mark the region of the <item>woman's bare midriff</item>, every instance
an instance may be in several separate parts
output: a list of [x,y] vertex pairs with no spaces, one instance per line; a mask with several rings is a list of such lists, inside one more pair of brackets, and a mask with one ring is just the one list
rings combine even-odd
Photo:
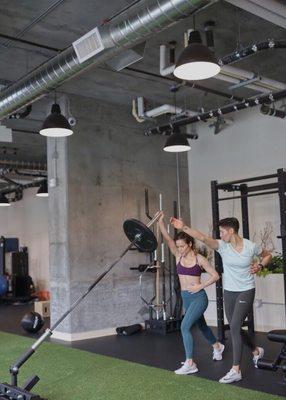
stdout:
[[201,281],[200,277],[196,276],[181,275],[177,275],[179,276],[180,286],[181,284],[181,290],[187,290],[191,291],[192,287],[192,284],[200,284],[201,282]]

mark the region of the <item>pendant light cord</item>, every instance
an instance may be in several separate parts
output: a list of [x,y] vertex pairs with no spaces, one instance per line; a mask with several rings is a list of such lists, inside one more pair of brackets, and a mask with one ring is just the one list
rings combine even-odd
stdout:
[[[176,171],[177,189],[177,195],[178,213],[178,217],[180,220],[181,216],[181,204],[180,187],[180,183],[179,164],[179,153],[176,153]],[[176,95],[177,89],[173,89],[173,99],[175,111],[175,116],[177,113],[177,108]]]
[[179,153],[176,153],[176,168],[177,186],[177,192],[178,210],[178,218],[181,219],[181,201],[180,186],[180,182],[179,165]]

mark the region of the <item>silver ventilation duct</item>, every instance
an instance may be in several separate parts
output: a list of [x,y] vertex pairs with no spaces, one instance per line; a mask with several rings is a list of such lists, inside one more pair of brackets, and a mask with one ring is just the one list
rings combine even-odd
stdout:
[[216,1],[214,0],[145,0],[141,6],[136,8],[133,14],[124,17],[108,25],[96,28],[85,35],[61,53],[40,66],[0,93],[0,119],[35,101],[60,85],[84,69],[91,65],[98,65],[110,59],[121,52],[125,49],[130,48],[143,41],[154,34],[159,32],[191,14],[198,9]]

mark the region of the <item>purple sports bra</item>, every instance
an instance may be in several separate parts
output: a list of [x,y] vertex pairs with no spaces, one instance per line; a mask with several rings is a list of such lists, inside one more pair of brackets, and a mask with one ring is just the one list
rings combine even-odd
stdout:
[[177,273],[180,275],[199,276],[201,276],[202,272],[202,270],[199,264],[198,265],[198,260],[196,256],[196,263],[194,266],[190,267],[185,267],[180,263],[182,256],[177,264]]

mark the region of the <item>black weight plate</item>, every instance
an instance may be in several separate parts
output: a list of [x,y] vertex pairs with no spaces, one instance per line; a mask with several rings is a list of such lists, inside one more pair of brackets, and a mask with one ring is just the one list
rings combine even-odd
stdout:
[[132,242],[138,237],[134,244],[139,250],[146,252],[151,252],[156,249],[158,245],[157,240],[154,234],[148,227],[138,220],[134,219],[129,219],[124,222],[123,227],[125,233],[128,239]]

